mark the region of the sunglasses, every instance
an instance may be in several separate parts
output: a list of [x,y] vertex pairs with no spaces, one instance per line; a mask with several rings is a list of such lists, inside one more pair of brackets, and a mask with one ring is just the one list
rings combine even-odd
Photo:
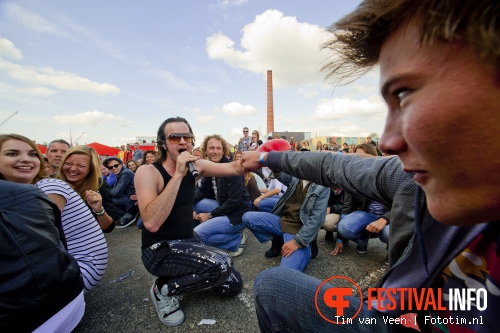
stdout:
[[107,168],[110,170],[114,169],[119,167],[119,164],[115,164],[115,165],[108,166]]
[[175,134],[172,134],[167,137],[167,138],[171,144],[176,144],[180,143],[181,139],[183,138],[186,143],[192,143],[194,138],[194,135],[190,133],[179,133]]
[[250,131],[246,130],[243,130],[243,132],[248,133]]

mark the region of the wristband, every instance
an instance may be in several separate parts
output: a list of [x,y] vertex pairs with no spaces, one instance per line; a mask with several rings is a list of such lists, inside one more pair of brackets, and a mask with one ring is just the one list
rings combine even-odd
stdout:
[[93,210],[93,211],[97,216],[101,216],[105,214],[105,211],[104,206],[101,211],[97,212]]
[[336,242],[339,243],[343,242],[341,239],[337,238]]
[[264,152],[260,154],[260,156],[259,163],[263,166],[267,166],[267,164],[265,160],[264,159],[265,155],[266,157],[266,153]]

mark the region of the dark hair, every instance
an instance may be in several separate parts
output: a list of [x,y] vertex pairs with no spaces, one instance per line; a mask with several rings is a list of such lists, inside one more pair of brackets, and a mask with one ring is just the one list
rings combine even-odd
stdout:
[[[160,126],[157,133],[157,140],[158,156],[157,160],[161,163],[165,161],[167,156],[167,152],[165,144],[166,144],[165,127],[168,123],[175,122],[181,122],[185,123],[188,127],[191,134],[193,134],[192,128],[186,119],[178,116],[176,117],[172,117],[165,120]],[[193,138],[192,146],[193,145],[194,147],[195,143],[195,139]]]
[[364,143],[357,146],[354,151],[355,152],[360,148],[364,150],[365,150],[366,153],[374,156],[378,156],[378,153],[376,149],[372,144],[368,143]]
[[410,22],[417,22],[419,26],[422,44],[430,44],[437,41],[452,42],[463,41],[473,46],[480,57],[495,66],[498,70],[500,66],[500,52],[499,25],[500,2],[496,0],[467,1],[451,0],[365,0],[355,10],[332,25],[328,30],[332,33],[332,37],[323,45],[323,49],[332,50],[336,55],[322,68],[326,73],[326,79],[333,79],[337,83],[346,83],[351,82],[361,75],[367,72],[378,63],[381,46],[395,30],[406,25]]
[[108,158],[103,161],[103,165],[107,168],[110,161],[116,161],[120,164],[123,164],[123,161],[119,158],[113,156]]
[[69,149],[71,146],[68,142],[63,139],[57,139],[52,141],[48,144],[47,149],[48,150],[50,150],[52,144],[56,143],[60,143],[64,144],[68,146]]
[[148,154],[152,154],[154,155],[156,160],[158,160],[158,153],[154,150],[146,150],[148,151],[144,152],[142,160],[142,164],[140,165],[145,165],[147,164],[146,159],[146,158]]

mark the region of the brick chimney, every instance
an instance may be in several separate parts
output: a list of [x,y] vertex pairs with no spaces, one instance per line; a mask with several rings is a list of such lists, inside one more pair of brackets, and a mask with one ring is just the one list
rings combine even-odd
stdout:
[[273,101],[273,97],[272,76],[272,71],[268,69],[267,74],[267,133],[273,133],[274,131],[274,118]]

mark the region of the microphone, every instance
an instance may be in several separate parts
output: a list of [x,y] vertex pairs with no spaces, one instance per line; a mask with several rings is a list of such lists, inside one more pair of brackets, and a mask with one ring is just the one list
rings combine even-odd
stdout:
[[192,162],[187,162],[187,166],[189,170],[189,171],[192,175],[194,177],[198,177],[199,174],[198,171],[194,165],[194,163]]

